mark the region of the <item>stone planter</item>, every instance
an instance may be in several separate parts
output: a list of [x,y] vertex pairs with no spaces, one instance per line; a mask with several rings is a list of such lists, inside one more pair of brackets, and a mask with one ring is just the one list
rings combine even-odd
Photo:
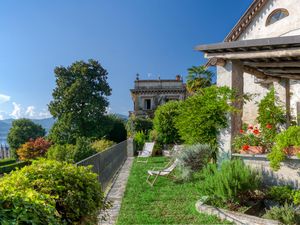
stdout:
[[198,201],[195,206],[196,206],[196,210],[200,213],[203,213],[216,216],[222,220],[226,220],[238,225],[278,225],[282,224],[279,221],[264,219],[258,217],[252,216],[237,212],[235,212],[219,208],[218,208],[203,204],[201,201]]
[[255,155],[264,154],[266,152],[264,147],[260,146],[249,146],[249,149],[247,151],[243,150],[240,151],[241,154],[251,154]]
[[291,147],[284,149],[285,154],[291,156],[296,156],[299,152],[300,154],[300,147]]

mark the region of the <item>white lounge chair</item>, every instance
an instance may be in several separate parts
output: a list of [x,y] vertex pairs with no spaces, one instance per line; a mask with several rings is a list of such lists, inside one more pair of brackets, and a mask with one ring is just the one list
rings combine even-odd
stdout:
[[143,149],[142,151],[138,151],[138,158],[137,162],[140,162],[147,163],[150,156],[151,158],[153,151],[155,143],[156,142],[146,142],[144,145]]
[[[164,168],[166,169],[159,170],[155,170],[158,168],[153,168],[152,170],[148,170],[148,176],[146,181],[152,188],[155,183],[159,175],[160,176],[164,176],[168,177],[171,173],[176,167],[178,163],[178,159],[176,159],[176,160],[172,162],[172,161]],[[150,178],[153,176],[155,176],[153,180],[151,182]]]
[[172,149],[170,150],[164,150],[163,153],[164,156],[169,157],[176,156],[176,154],[180,152],[180,150],[181,152],[184,146],[182,145],[174,145]]

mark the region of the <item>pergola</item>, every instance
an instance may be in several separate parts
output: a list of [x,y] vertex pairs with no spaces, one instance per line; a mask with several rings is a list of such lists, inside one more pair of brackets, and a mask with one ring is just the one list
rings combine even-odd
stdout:
[[[217,82],[219,86],[228,86],[237,90],[239,94],[244,94],[244,81],[244,72],[255,76],[263,83],[272,82],[282,101],[285,104],[289,122],[290,116],[290,79],[295,80],[300,80],[300,36],[288,36],[284,37],[280,37],[260,39],[236,41],[197,46],[195,50],[204,52],[205,58],[209,59],[207,66],[217,66],[217,71],[218,75]],[[230,125],[228,129],[222,132],[220,137],[221,149],[223,149],[223,153],[230,153],[232,140],[241,127],[242,121],[242,113],[230,116]],[[243,109],[243,102],[236,107]]]

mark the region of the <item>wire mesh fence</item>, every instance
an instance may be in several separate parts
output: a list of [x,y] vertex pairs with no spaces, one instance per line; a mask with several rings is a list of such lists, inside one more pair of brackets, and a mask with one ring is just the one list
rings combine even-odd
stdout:
[[102,152],[96,154],[92,156],[77,163],[78,166],[87,166],[92,165],[92,171],[98,175],[98,179],[104,191],[116,173],[120,168],[123,164],[127,158],[127,141],[125,141],[113,146]]

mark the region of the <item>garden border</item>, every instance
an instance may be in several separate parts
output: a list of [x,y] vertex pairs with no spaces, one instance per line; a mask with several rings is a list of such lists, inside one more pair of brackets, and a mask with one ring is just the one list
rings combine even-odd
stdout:
[[218,208],[204,204],[203,202],[199,200],[195,205],[196,209],[199,213],[205,213],[210,215],[214,215],[221,219],[222,220],[226,220],[230,222],[232,222],[238,225],[260,225],[264,224],[265,225],[278,225],[283,224],[278,221],[265,219],[240,213]]

